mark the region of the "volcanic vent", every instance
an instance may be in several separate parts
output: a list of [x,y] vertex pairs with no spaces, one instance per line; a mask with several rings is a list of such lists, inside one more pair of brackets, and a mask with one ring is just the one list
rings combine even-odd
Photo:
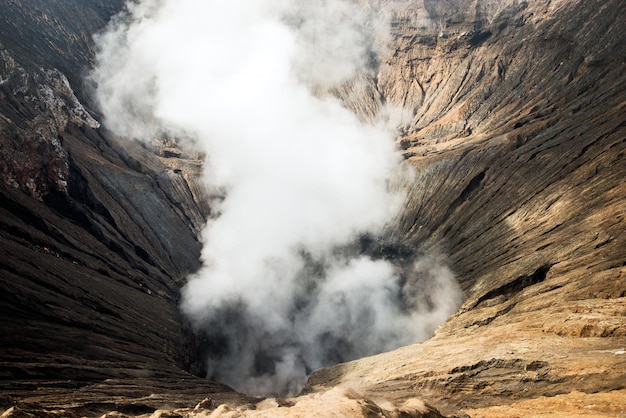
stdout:
[[353,251],[370,236],[394,235],[384,227],[394,221],[405,197],[401,187],[390,188],[390,183],[402,184],[403,169],[393,140],[400,110],[383,108],[365,123],[329,93],[347,81],[371,72],[386,38],[382,30],[388,22],[382,10],[376,14],[351,1],[338,0],[298,3],[268,0],[254,3],[236,1],[220,6],[191,0],[158,2],[149,0],[131,4],[98,39],[98,64],[92,75],[106,125],[121,135],[142,140],[164,134],[206,153],[205,185],[221,197],[212,202],[218,215],[209,220],[203,234],[202,268],[191,276],[183,291],[182,310],[205,341],[208,376],[250,394],[297,393],[311,371],[338,362],[373,354],[423,339],[460,304],[452,272],[428,258],[392,260],[379,251]]
[[[120,139],[110,133],[85,92],[83,70],[92,66],[95,53],[91,37],[124,5],[122,0],[41,1],[6,2],[0,10],[0,244],[0,346],[0,407],[19,406],[6,415],[39,415],[96,416],[115,410],[131,417],[165,407],[182,416],[207,415],[196,404],[230,414],[309,415],[324,409],[347,416],[418,414],[419,397],[445,413],[470,416],[547,414],[612,416],[624,410],[626,326],[625,209],[625,12],[621,1],[545,0],[435,0],[394,2],[389,38],[371,36],[385,16],[361,20],[313,60],[294,56],[290,63],[304,97],[339,98],[363,120],[376,121],[378,114],[402,125],[399,142],[413,171],[408,181],[383,188],[385,201],[401,200],[402,216],[391,210],[386,227],[364,228],[324,251],[298,244],[286,253],[313,279],[360,263],[392,271],[391,291],[378,293],[410,303],[404,296],[429,287],[426,274],[412,276],[416,261],[436,260],[433,254],[445,254],[464,292],[465,304],[427,341],[313,372],[305,388],[311,394],[286,401],[262,403],[185,372],[193,362],[181,324],[178,295],[187,275],[201,268],[198,235],[210,214],[229,214],[234,185],[214,182],[243,176],[242,168],[255,169],[264,148],[240,139],[228,141],[246,164],[224,158],[204,166],[215,203],[209,207],[196,180],[203,170],[200,155],[216,156],[200,138],[205,126],[189,126],[161,116],[178,109],[180,120],[202,108],[212,110],[210,96],[219,97],[220,105],[252,103],[224,124],[256,132],[280,90],[260,87],[261,70],[280,81],[282,73],[250,64],[247,77],[234,77],[228,85],[229,97],[215,83],[209,96],[202,96],[206,79],[186,78],[196,88],[194,96],[166,76],[185,73],[175,66],[157,77],[93,78],[105,89],[111,84],[107,125],[127,136],[156,139],[148,144]],[[159,68],[146,38],[162,3],[135,3],[147,27],[128,25],[119,17],[123,46],[107,65]],[[281,12],[279,21],[295,36],[293,53],[303,45],[316,46],[317,28],[300,8]],[[177,48],[180,58],[203,51],[204,46],[152,33],[160,49]],[[237,37],[222,37],[234,55],[221,63],[226,77],[229,63],[255,52],[270,57],[262,48],[243,49]],[[296,140],[273,148],[299,166],[308,152]],[[346,51],[340,44],[351,32],[366,48],[337,66],[335,58]],[[188,95],[185,105],[163,106],[159,93]],[[205,246],[203,275],[225,265],[212,263],[215,247]],[[274,372],[276,361],[260,358],[255,375]],[[219,59],[190,67],[197,72],[220,70]],[[225,238],[251,239],[243,228],[234,228]],[[340,66],[345,70],[325,86],[318,83]],[[279,259],[252,271],[268,271],[286,261]],[[328,155],[312,155],[316,164],[327,164]],[[173,140],[199,144],[183,144],[188,156],[173,145]],[[270,196],[259,182],[248,189]],[[124,56],[131,44],[142,53]],[[260,247],[274,243],[267,237],[259,237]],[[197,332],[207,340],[201,316]],[[249,207],[241,217],[266,209]],[[291,226],[285,211],[275,216]],[[316,281],[318,295],[326,282]],[[254,216],[246,227],[260,224]],[[433,300],[416,301],[426,308]],[[214,240],[206,229],[206,245]]]

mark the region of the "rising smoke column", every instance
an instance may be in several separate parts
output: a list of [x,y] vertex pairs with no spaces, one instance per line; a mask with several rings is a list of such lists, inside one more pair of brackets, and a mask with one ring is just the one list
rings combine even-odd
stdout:
[[202,269],[188,279],[181,308],[195,327],[207,340],[208,376],[251,394],[293,393],[301,387],[310,371],[330,364],[384,351],[424,338],[456,308],[454,280],[448,269],[425,260],[416,261],[409,278],[382,257],[371,257],[354,250],[358,237],[381,235],[383,226],[397,214],[402,197],[389,191],[388,183],[399,163],[391,132],[383,127],[364,124],[336,99],[318,95],[371,65],[374,23],[356,4],[346,0],[320,0],[303,3],[292,0],[218,1],[196,0],[143,0],[129,4],[127,12],[114,19],[107,32],[98,37],[98,64],[91,77],[97,85],[97,95],[107,126],[121,135],[146,140],[165,135],[187,141],[207,153],[205,181],[210,188],[223,190],[225,198],[218,206],[219,216],[208,221],[203,233]]

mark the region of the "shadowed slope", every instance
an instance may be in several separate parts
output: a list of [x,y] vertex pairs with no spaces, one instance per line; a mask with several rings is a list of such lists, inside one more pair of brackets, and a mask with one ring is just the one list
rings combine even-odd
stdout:
[[122,2],[66,2],[10,2],[0,10],[0,250],[0,373],[2,394],[45,406],[49,404],[111,409],[131,403],[155,393],[176,391],[176,395],[146,399],[143,404],[153,409],[163,404],[189,406],[215,391],[236,402],[243,398],[224,387],[194,377],[183,370],[201,371],[193,339],[178,312],[179,287],[186,274],[198,268],[200,245],[196,237],[210,211],[204,191],[194,180],[201,173],[202,158],[175,152],[171,144],[157,143],[150,150],[130,142],[122,147],[88,112],[72,89],[81,86],[81,72],[89,66],[93,55],[91,33],[102,27]]
[[[374,77],[365,75],[335,92],[365,119],[386,103],[408,109],[398,143],[415,169],[415,179],[401,186],[409,190],[403,217],[392,233],[404,248],[445,255],[457,274],[466,298],[463,307],[426,342],[316,372],[308,382],[311,392],[342,385],[362,392],[367,398],[339,388],[272,406],[316,409],[315,403],[346,402],[351,411],[392,415],[379,407],[389,400],[398,405],[422,396],[443,411],[481,416],[506,416],[535,407],[547,412],[589,407],[601,416],[624,411],[623,383],[625,379],[626,213],[626,55],[625,12],[620,2],[423,0],[396,3],[389,49]],[[209,210],[194,180],[201,162],[193,158],[163,158],[137,146],[121,147],[74,100],[62,74],[74,85],[81,65],[89,65],[91,44],[86,41],[66,56],[53,54],[71,39],[89,39],[83,28],[100,27],[112,10],[87,1],[97,20],[81,14],[80,27],[62,23],[71,20],[63,7],[56,21],[14,5],[2,11],[4,22],[25,22],[24,28],[1,32],[0,103],[2,198],[0,205],[2,345],[2,392],[50,407],[96,404],[117,395],[119,405],[144,405],[136,413],[167,404],[190,405],[203,398],[202,393],[226,390],[213,385],[201,387],[179,367],[193,367],[194,360],[176,309],[177,290],[185,273],[197,267],[198,245],[195,235]],[[33,18],[45,26],[45,31],[24,32]],[[223,399],[244,400],[224,391]],[[60,21],[62,32],[46,25]],[[161,147],[161,156],[179,155]]]

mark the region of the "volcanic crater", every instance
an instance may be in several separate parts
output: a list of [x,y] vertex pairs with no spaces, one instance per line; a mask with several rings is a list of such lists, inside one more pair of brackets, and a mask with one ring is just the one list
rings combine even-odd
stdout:
[[407,191],[400,218],[389,228],[381,245],[365,236],[360,243],[364,251],[403,262],[423,253],[444,258],[463,292],[463,305],[424,342],[314,371],[299,396],[286,399],[251,397],[200,377],[206,370],[203,348],[211,342],[194,333],[179,311],[180,291],[188,275],[200,268],[200,233],[207,219],[216,215],[212,195],[200,182],[205,157],[164,138],[146,144],[122,139],[103,126],[86,77],[96,58],[93,38],[124,5],[121,0],[51,1],[8,1],[0,10],[0,307],[0,406],[6,410],[2,417],[51,416],[167,417],[238,416],[474,416],[621,416],[626,413],[626,102],[626,11],[620,1],[588,2],[580,0],[430,0],[362,3],[365,8],[389,7],[391,15],[387,49],[372,68],[330,92],[365,121],[389,104],[405,109],[396,141],[412,174],[393,186]]

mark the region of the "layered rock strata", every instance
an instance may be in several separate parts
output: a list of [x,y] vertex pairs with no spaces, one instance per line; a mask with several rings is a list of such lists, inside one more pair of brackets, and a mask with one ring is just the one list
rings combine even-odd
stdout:
[[[370,85],[369,108],[388,103],[408,108],[409,117],[399,141],[416,172],[415,179],[405,186],[409,191],[404,218],[396,232],[413,247],[447,255],[466,296],[462,308],[427,342],[315,373],[310,380],[310,388],[345,386],[398,401],[418,393],[446,413],[465,409],[470,415],[515,413],[515,409],[478,409],[524,399],[546,406],[560,394],[587,400],[592,410],[609,416],[626,408],[620,398],[626,376],[626,319],[625,196],[626,103],[624,31],[618,27],[626,17],[617,3],[606,2],[595,7],[586,2],[425,2],[411,2],[395,13],[393,46]],[[593,401],[596,392],[606,393],[615,405],[604,409]]]
[[[117,410],[122,415],[177,414],[181,416],[270,416],[344,410],[356,416],[438,416],[422,399],[448,416],[525,416],[530,412],[614,416],[626,411],[623,383],[626,379],[626,181],[626,53],[625,12],[619,1],[421,0],[367,5],[390,7],[392,34],[375,70],[334,91],[365,120],[387,107],[402,110],[398,144],[415,173],[410,181],[395,185],[409,191],[402,218],[390,231],[392,240],[420,252],[439,255],[454,270],[466,297],[463,306],[428,341],[313,373],[303,397],[287,400],[251,400],[214,383],[203,382],[184,371],[201,368],[177,309],[177,292],[186,274],[199,266],[197,234],[210,211],[205,194],[194,179],[201,171],[202,156],[186,155],[168,142],[147,146],[120,142],[98,124],[96,114],[89,111],[81,76],[93,57],[91,36],[122,4],[96,1],[40,5],[12,2],[1,10],[0,56],[0,234],[1,384],[5,407],[17,402],[22,412],[62,409],[67,416]],[[194,411],[194,405],[207,396],[213,401]]]
[[[99,125],[96,114],[87,110],[82,79],[93,55],[91,34],[102,27],[122,2],[51,3],[11,2],[0,10],[0,313],[0,388],[3,407],[17,400],[42,407],[61,404],[89,412],[121,408],[142,410],[167,405],[189,406],[211,393],[237,403],[248,401],[225,386],[202,380],[187,372],[203,370],[193,338],[178,311],[179,290],[186,275],[199,267],[199,233],[210,211],[205,189],[196,181],[202,170],[203,157],[176,151],[176,145],[157,140],[152,146],[119,140]],[[167,391],[177,396],[158,395]]]

